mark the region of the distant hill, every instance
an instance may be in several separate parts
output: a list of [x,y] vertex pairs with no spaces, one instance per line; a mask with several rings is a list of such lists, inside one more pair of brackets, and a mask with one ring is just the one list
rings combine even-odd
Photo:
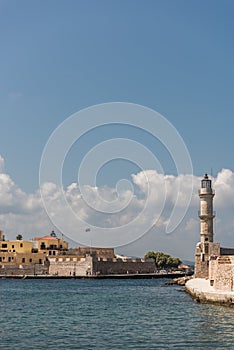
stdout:
[[184,263],[182,264],[188,265],[194,267],[195,263],[194,261],[185,260],[181,261]]

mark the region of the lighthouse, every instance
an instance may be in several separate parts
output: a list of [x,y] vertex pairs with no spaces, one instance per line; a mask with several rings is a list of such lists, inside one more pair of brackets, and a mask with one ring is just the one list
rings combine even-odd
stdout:
[[215,194],[212,185],[212,181],[206,173],[201,182],[200,188],[198,192],[200,200],[200,208],[199,212],[200,224],[200,242],[198,242],[196,246],[195,267],[195,278],[208,278],[209,274],[209,269],[210,261],[220,255],[220,243],[213,243],[213,238],[214,234],[213,229],[213,222],[215,215],[213,209],[213,199]]
[[200,203],[200,209],[199,213],[200,223],[200,240],[202,243],[209,242],[213,242],[213,220],[215,216],[213,210],[213,199],[215,194],[212,188],[212,182],[209,178],[207,174],[206,173],[204,177],[201,181],[201,187],[199,191]]

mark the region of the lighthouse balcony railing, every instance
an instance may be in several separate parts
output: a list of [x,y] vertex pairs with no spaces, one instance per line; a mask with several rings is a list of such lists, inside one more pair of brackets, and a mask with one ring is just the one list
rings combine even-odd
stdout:
[[[204,189],[207,190],[207,188],[202,188],[198,190],[198,194],[201,195],[199,194],[204,194],[204,195],[208,193],[209,192],[205,192],[203,191]],[[211,194],[215,195],[215,190],[214,190],[210,188],[209,191],[210,189],[209,194]]]
[[205,214],[201,212],[201,210],[198,211],[198,216],[200,217],[201,216],[208,217],[206,216],[211,216],[215,217],[216,216],[216,212],[217,211],[213,210],[213,213],[207,213]]

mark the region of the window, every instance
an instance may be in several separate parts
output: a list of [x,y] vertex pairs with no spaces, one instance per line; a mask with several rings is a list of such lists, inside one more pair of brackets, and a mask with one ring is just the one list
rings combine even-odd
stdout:
[[208,254],[209,252],[209,245],[207,244],[205,244],[205,254]]
[[14,248],[14,245],[12,245],[12,248]]
[[0,262],[2,262],[2,257],[0,257]]
[[30,258],[29,260],[30,264],[32,262],[32,258]]
[[42,259],[39,259],[39,264],[42,264]]
[[202,188],[211,188],[211,180],[202,180]]
[[7,244],[2,244],[2,248],[7,248]]
[[11,257],[8,257],[8,262],[11,262]]
[[25,258],[22,258],[22,263],[25,263]]
[[20,247],[23,247],[23,243],[20,243]]

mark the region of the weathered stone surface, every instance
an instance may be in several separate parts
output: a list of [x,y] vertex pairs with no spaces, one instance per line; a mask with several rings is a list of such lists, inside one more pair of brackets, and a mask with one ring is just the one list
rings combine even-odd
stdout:
[[175,278],[170,281],[165,283],[165,285],[176,285],[185,286],[186,282],[193,278],[193,276],[182,276],[184,277]]
[[126,261],[120,260],[116,262],[112,259],[108,259],[106,262],[104,259],[99,260],[101,259],[95,260],[94,258],[93,265],[93,270],[98,274],[108,275],[109,274],[125,274],[130,273],[128,274],[147,273],[154,273],[156,268],[154,260],[151,260],[143,261],[140,259],[129,259]]
[[210,285],[210,281],[207,279],[195,278],[188,281],[185,286],[186,290],[196,301],[201,302],[207,302],[223,304],[230,305],[234,306],[234,292],[228,292],[220,291],[216,290],[213,286]]

